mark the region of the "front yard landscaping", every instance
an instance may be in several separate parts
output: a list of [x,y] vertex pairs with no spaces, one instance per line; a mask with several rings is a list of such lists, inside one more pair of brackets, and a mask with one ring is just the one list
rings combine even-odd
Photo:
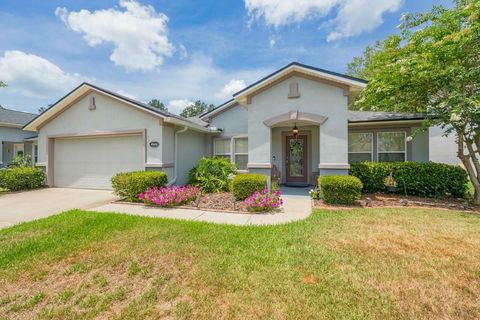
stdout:
[[284,225],[261,227],[241,227],[80,211],[71,211],[44,219],[0,230],[0,318],[57,319],[87,319],[96,317],[119,319],[159,318],[246,319],[266,318],[271,319],[478,319],[480,315],[480,216],[460,212],[410,208],[406,209],[379,209],[317,210],[306,220]]

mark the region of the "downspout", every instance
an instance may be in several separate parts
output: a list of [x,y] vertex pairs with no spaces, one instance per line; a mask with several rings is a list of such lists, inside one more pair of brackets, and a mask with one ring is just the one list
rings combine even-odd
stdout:
[[174,139],[174,176],[167,184],[167,186],[170,186],[176,183],[178,174],[178,165],[177,161],[178,157],[178,135],[187,131],[188,129],[188,127],[186,125],[183,129],[176,131],[175,130]]

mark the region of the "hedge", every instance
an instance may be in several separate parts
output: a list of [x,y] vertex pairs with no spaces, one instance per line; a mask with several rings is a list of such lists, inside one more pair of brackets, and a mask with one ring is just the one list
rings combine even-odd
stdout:
[[195,186],[199,187],[202,191],[207,193],[216,192],[229,191],[230,187],[230,183],[229,176],[230,176],[236,173],[237,169],[236,165],[223,157],[204,157],[198,161],[197,165],[190,170],[188,175],[189,179],[188,183]]
[[342,176],[320,176],[318,182],[319,184],[321,197],[324,203],[329,204],[348,204],[346,205],[354,204],[356,200],[360,198],[363,186],[361,182],[357,177],[346,175]]
[[29,167],[10,167],[12,168],[4,169],[0,170],[0,188],[6,189],[11,191],[26,190],[34,189],[39,188],[43,186],[45,181],[45,174],[43,170],[39,168]]
[[359,178],[363,184],[363,191],[369,193],[379,192],[385,190],[384,182],[386,177],[393,172],[393,177],[397,184],[397,192],[409,195],[413,195],[427,197],[443,197],[449,195],[456,197],[463,197],[467,189],[468,177],[464,169],[459,166],[455,166],[431,162],[427,163],[409,162],[366,162],[351,164],[350,174]]
[[267,176],[260,174],[247,173],[245,174],[240,174],[235,176],[232,180],[232,192],[234,197],[237,201],[245,199],[250,196],[254,193],[258,191],[260,192],[266,188],[267,180]]
[[165,186],[167,182],[167,176],[165,172],[157,171],[134,171],[128,172],[119,173],[111,179],[113,191],[122,198],[132,202],[139,202],[138,197],[139,193],[145,192],[148,187],[153,188],[155,187],[160,188]]

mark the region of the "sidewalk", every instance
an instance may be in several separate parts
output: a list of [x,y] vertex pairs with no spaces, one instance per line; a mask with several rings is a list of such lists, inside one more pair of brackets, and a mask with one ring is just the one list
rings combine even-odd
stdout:
[[309,197],[302,193],[289,194],[289,192],[285,192],[283,196],[284,204],[281,212],[263,214],[235,213],[216,212],[192,209],[176,208],[171,209],[151,207],[133,204],[112,203],[89,209],[90,211],[105,212],[113,212],[152,217],[180,219],[178,220],[201,221],[210,222],[220,224],[241,225],[239,226],[250,225],[271,225],[282,224],[294,221],[306,219],[311,213],[311,201]]

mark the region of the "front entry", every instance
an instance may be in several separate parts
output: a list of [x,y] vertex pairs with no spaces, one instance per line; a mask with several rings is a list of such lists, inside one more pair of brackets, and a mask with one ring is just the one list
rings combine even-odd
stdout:
[[286,136],[286,148],[285,161],[286,183],[299,184],[307,184],[308,179],[307,156],[308,152],[307,147],[307,135],[298,135],[297,138],[290,136]]

